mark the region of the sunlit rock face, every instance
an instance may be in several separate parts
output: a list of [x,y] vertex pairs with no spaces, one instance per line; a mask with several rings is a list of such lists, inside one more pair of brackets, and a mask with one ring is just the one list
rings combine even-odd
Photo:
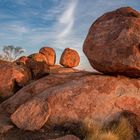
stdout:
[[2,98],[6,98],[12,95],[20,88],[26,85],[30,81],[32,77],[31,78],[31,73],[29,69],[26,66],[22,65],[17,65],[11,62],[5,61],[0,60],[0,97]]
[[42,48],[41,48],[39,52],[45,56],[47,60],[47,64],[50,66],[53,66],[55,64],[56,60],[56,54],[54,49],[49,47],[44,47]]
[[99,71],[106,74],[122,74],[127,76],[136,77],[140,77],[140,24],[140,13],[129,7],[124,7],[111,12],[106,13],[95,21],[92,25],[89,30],[89,32],[85,40],[83,47],[84,52],[86,55],[90,63],[93,67],[94,68]]
[[66,48],[63,52],[60,59],[60,64],[64,66],[65,67],[71,68],[74,67],[78,66],[80,62],[80,57],[77,51],[74,50],[69,48]]
[[31,54],[31,55],[27,57],[29,58],[27,62],[27,67],[31,70],[33,78],[34,79],[38,79],[48,74],[49,72],[48,61],[44,55],[40,53],[33,53],[35,54]]

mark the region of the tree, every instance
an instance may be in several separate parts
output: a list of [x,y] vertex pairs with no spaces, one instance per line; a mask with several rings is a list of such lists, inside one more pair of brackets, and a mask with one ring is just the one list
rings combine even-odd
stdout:
[[6,60],[9,61],[13,61],[17,59],[21,54],[25,52],[25,50],[21,47],[15,47],[12,45],[7,45],[9,46],[4,46],[3,48],[3,52],[1,56],[0,54],[0,59]]

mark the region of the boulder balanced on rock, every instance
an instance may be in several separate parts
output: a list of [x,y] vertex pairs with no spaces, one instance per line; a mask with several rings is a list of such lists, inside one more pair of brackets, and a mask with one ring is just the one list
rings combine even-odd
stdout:
[[49,73],[49,68],[47,62],[48,62],[46,58],[43,54],[39,53],[34,53],[36,54],[33,54],[28,57],[29,59],[27,62],[27,66],[31,69],[33,76],[34,79],[37,79]]
[[111,12],[105,14],[96,20],[92,25],[87,36],[83,46],[84,53],[85,53],[90,63],[93,67],[94,68],[99,71],[106,74],[122,74],[127,76],[136,77],[140,77],[140,13],[131,8],[127,7],[124,7]]
[[64,66],[65,67],[71,67],[69,68],[74,67],[75,67],[79,65],[80,61],[80,58],[78,53],[76,53],[78,52],[72,49],[66,48],[62,54],[60,60],[60,64]]
[[45,56],[47,60],[47,64],[50,66],[54,65],[56,60],[56,54],[53,48],[48,47],[44,47],[40,49],[39,53],[43,54]]

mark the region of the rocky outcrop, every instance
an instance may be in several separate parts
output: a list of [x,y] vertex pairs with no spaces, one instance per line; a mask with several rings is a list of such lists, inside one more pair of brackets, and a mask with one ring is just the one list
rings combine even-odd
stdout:
[[31,75],[30,70],[26,67],[22,65],[19,66],[19,65],[14,64],[10,62],[4,61],[0,61],[0,97],[2,98],[6,98],[12,95],[19,89],[27,84],[31,79]]
[[44,91],[48,89],[57,85],[60,85],[68,82],[70,78],[72,80],[83,75],[85,75],[85,73],[67,73],[65,74],[50,74],[50,75],[36,81],[35,81],[28,85],[24,87],[11,97],[0,104],[0,133],[4,132],[8,130],[14,126],[11,123],[9,114],[11,114],[15,112],[17,108],[23,104],[37,95],[42,93]]
[[[0,105],[0,137],[4,140],[15,140],[24,139],[31,140],[35,139],[58,140],[78,140],[79,138],[69,134],[73,134],[83,139],[88,123],[92,122],[108,129],[112,128],[114,124],[116,125],[122,117],[127,118],[128,125],[132,128],[132,132],[137,136],[140,132],[140,80],[135,77],[139,77],[139,65],[138,58],[139,60],[138,40],[140,35],[138,31],[140,31],[139,25],[140,21],[140,14],[136,11],[130,8],[121,8],[115,11],[107,13],[101,17],[92,25],[84,44],[84,51],[93,67],[100,71],[100,72],[115,75],[113,76],[76,70],[72,68],[78,65],[80,61],[78,53],[71,49],[65,49],[61,57],[60,64],[64,66],[54,65],[55,52],[49,48],[44,47],[40,51],[40,53],[32,54],[26,59],[22,58],[18,60],[20,62],[13,63],[2,61],[0,61],[0,81],[2,81],[0,87],[0,93],[4,98],[12,94],[13,96],[4,101]],[[22,86],[25,86],[18,91],[13,95],[13,93]],[[135,78],[120,76],[118,74],[130,76]],[[34,80],[30,84],[26,85],[31,79]],[[53,137],[51,136],[50,132],[53,132]],[[30,70],[32,73],[32,77],[30,72]],[[44,77],[47,73],[48,75]],[[35,79],[41,78],[38,80]]]
[[84,52],[86,55],[91,65],[97,70],[105,74],[120,74],[133,77],[140,77],[140,24],[140,13],[139,13],[133,9],[128,7],[124,7],[111,12],[105,14],[99,18],[93,23],[85,40],[83,47]]
[[44,47],[40,49],[39,53],[43,54],[46,58],[47,59],[47,63],[49,66],[53,66],[55,64],[56,58],[56,54],[54,49],[49,47]]
[[40,94],[46,90],[48,90],[50,88],[54,87],[58,85],[63,85],[65,83],[69,82],[71,80],[77,79],[86,74],[86,72],[78,72],[76,73],[57,74],[51,74],[45,77],[35,81],[31,83],[24,87],[11,97],[2,103],[0,105],[0,112],[4,112],[5,113],[10,114],[14,113],[19,106],[23,104],[27,101],[31,99],[39,94]]
[[48,64],[48,62],[46,58],[43,54],[39,53],[36,53],[31,55],[27,58],[29,58],[27,62],[27,67],[30,68],[33,76],[33,79],[38,79],[48,74],[49,72],[49,68],[47,62]]
[[[46,121],[46,125],[50,127],[60,126],[69,127],[74,123],[84,123],[85,118],[89,120],[99,121],[103,123],[108,121],[116,116],[121,112],[126,110],[135,114],[139,121],[140,115],[139,109],[140,102],[139,95],[140,81],[137,79],[131,79],[124,77],[116,77],[100,75],[96,75],[91,73],[86,73],[83,72],[79,73],[72,73],[65,79],[65,75],[61,74],[61,76],[56,75],[56,79],[51,77],[48,81],[52,81],[53,84],[50,84],[43,89],[36,92],[35,87],[30,90],[29,85],[25,92],[17,94],[10,98],[6,101],[0,105],[0,111],[3,112],[13,114],[15,118],[19,118],[26,105],[26,101],[28,100],[27,104],[31,104],[34,102],[38,102],[43,101],[50,105],[51,113]],[[12,120],[17,126],[17,127],[22,128],[26,121],[26,114],[22,113],[22,119],[18,119],[18,123]],[[46,81],[41,79],[34,85],[37,85],[41,84],[40,87],[44,87],[43,84],[47,86]],[[36,116],[32,117],[32,116],[29,112],[28,117],[32,120],[36,120]],[[24,93],[25,99],[21,98],[23,93]],[[140,131],[139,122],[137,122],[138,126],[137,126]],[[24,130],[29,130],[28,125]],[[41,113],[41,108],[37,111]],[[59,79],[63,77],[64,81]],[[39,81],[42,80],[42,85]],[[27,107],[32,108],[32,105]],[[34,125],[33,125],[29,127],[34,127]],[[20,102],[19,99],[22,99]]]
[[60,64],[64,66],[65,67],[69,67],[70,68],[78,66],[80,62],[80,58],[78,53],[76,53],[78,52],[72,49],[66,48],[62,54],[60,60]]

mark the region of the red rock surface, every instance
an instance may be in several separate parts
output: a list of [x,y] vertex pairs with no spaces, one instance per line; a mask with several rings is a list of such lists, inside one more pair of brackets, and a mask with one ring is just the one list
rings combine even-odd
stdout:
[[23,66],[21,66],[14,64],[10,62],[4,61],[0,61],[0,97],[2,98],[6,98],[14,94],[15,91],[20,88],[26,85],[31,79],[31,75],[30,71],[27,67]]
[[21,105],[25,103],[27,101],[31,99],[32,99],[32,97],[36,96],[46,90],[50,88],[54,87],[58,85],[63,85],[65,83],[69,82],[71,80],[78,79],[82,76],[86,74],[87,73],[81,72],[77,73],[73,73],[57,74],[51,74],[45,77],[35,81],[31,83],[24,87],[11,97],[0,104],[0,112],[4,112],[10,114],[14,113],[17,108]]
[[47,64],[51,66],[55,64],[56,58],[56,54],[54,49],[49,47],[45,47],[41,48],[39,52],[45,56],[47,60]]
[[45,124],[48,119],[49,116],[51,111],[50,110],[49,104],[42,100],[32,100],[30,103],[30,101],[25,103],[25,104],[22,105],[12,114],[11,119],[14,124],[20,128],[26,130],[32,130],[30,131],[38,130]]
[[[6,113],[13,114],[17,110],[19,111],[23,109],[20,105],[27,101],[32,102],[32,100],[38,101],[43,100],[50,104],[51,112],[50,116],[46,123],[49,127],[60,126],[69,126],[73,123],[83,122],[87,119],[92,120],[103,122],[103,123],[108,121],[116,116],[121,112],[126,110],[132,112],[137,116],[137,120],[140,120],[140,102],[139,95],[140,81],[137,79],[131,79],[124,77],[116,77],[100,75],[96,75],[91,73],[86,73],[80,72],[82,73],[72,73],[67,76],[64,74],[55,75],[46,77],[46,79],[40,79],[40,80],[35,82],[33,87],[33,82],[31,88],[29,85],[22,90],[17,94],[12,97],[0,105],[0,111]],[[19,129],[23,122],[19,120],[20,125],[18,125]],[[19,117],[21,113],[16,113],[16,116]],[[37,91],[35,87],[38,85],[39,87]],[[22,116],[22,119],[26,118],[26,116]],[[139,125],[138,125],[138,129],[140,130]],[[42,84],[40,81],[42,80]],[[46,80],[48,80],[47,84]],[[64,80],[60,79],[63,78]],[[24,97],[23,95],[24,92]]]
[[89,30],[89,32],[85,40],[83,47],[84,52],[86,55],[90,63],[93,67],[94,68],[99,71],[106,74],[122,74],[127,76],[136,77],[140,77],[140,24],[140,13],[139,13],[133,9],[128,7],[124,7],[111,12],[109,12],[105,14],[96,20],[92,25]]
[[19,58],[15,61],[15,63],[20,64],[26,64],[29,58],[25,56],[23,56]]
[[62,54],[60,60],[60,64],[64,66],[65,67],[69,67],[70,68],[78,66],[80,62],[80,58],[78,52],[72,49],[66,48]]
[[36,54],[33,54],[29,56],[29,60],[27,62],[27,66],[31,69],[32,73],[34,79],[38,79],[49,73],[49,68],[47,63],[48,63],[47,59],[46,58],[43,54],[39,53],[34,53]]
[[66,73],[79,72],[80,70],[72,68],[66,68],[59,65],[53,65],[55,66],[50,66],[49,69],[51,74],[52,74],[55,73],[53,74],[62,73]]

